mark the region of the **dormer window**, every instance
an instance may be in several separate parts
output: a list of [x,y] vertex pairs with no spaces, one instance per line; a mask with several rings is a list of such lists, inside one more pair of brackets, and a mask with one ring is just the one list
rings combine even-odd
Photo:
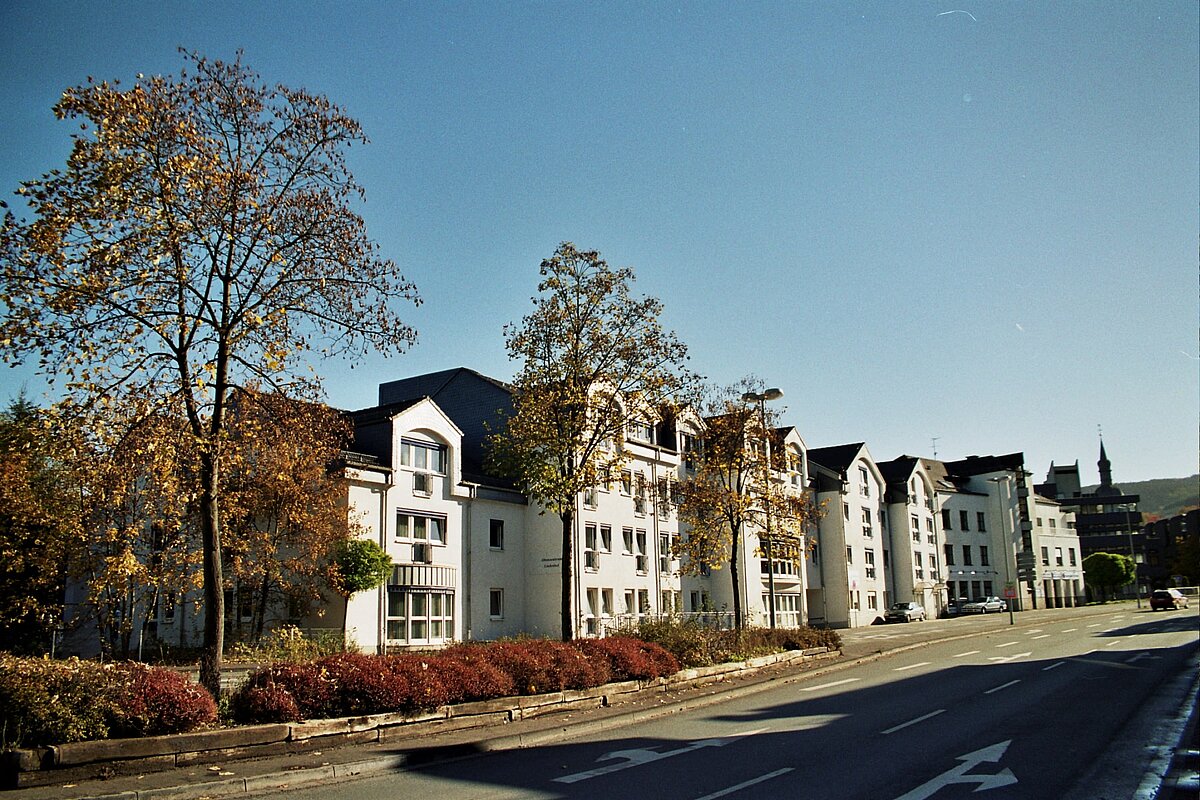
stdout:
[[638,419],[634,419],[628,424],[627,433],[627,437],[633,441],[648,443],[653,443],[653,428],[648,422]]
[[441,474],[446,474],[446,448],[442,445],[420,440],[408,439],[403,439],[401,445],[401,465],[420,470]]

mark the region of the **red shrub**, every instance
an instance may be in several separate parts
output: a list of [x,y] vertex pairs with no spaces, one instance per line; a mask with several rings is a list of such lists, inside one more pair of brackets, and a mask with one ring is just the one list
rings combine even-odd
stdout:
[[263,687],[246,685],[236,692],[231,700],[231,706],[234,717],[237,721],[245,723],[271,723],[299,721],[304,718],[293,696],[288,690],[277,684],[269,684]]
[[566,688],[581,689],[601,685],[610,678],[607,664],[592,662],[578,649],[564,643],[551,640],[522,640],[496,643],[487,647],[487,659],[512,678],[515,690],[521,694],[535,694],[562,690]]
[[349,715],[394,712],[410,712],[434,708],[445,703],[447,694],[436,673],[428,668],[428,659],[407,655],[386,656],[355,654],[342,654],[322,659],[318,662],[335,686],[336,714]]
[[124,685],[118,693],[113,733],[140,736],[169,734],[186,732],[215,721],[217,717],[216,703],[206,689],[191,682],[181,673],[168,669],[131,663],[120,665]]
[[330,715],[335,710],[336,686],[325,670],[315,663],[277,663],[256,671],[249,676],[244,689],[276,687],[289,693],[300,715],[299,719],[319,718]]
[[446,702],[451,703],[490,699],[509,696],[514,693],[514,683],[512,677],[492,663],[486,656],[488,649],[477,646],[459,646],[451,649],[429,660],[431,670],[436,672],[446,692]]
[[661,646],[630,637],[618,637],[598,639],[585,639],[576,643],[579,649],[593,660],[606,662],[610,667],[613,678],[617,680],[648,680],[677,672],[680,667],[675,657]]

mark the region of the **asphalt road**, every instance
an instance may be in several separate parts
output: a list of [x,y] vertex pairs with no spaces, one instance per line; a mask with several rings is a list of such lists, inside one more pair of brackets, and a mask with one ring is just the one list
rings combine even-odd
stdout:
[[[1084,617],[1057,615],[1043,626],[1008,628],[993,617],[985,623],[969,619],[950,621],[950,631],[986,630],[982,635],[915,648],[825,675],[582,740],[482,756],[320,788],[296,789],[287,798],[437,798],[659,798],[663,800],[715,800],[721,798],[868,798],[876,800],[1051,798],[1135,798],[1157,752],[1147,747],[1195,683],[1199,618],[1190,611],[1159,615],[1126,607],[1114,613]],[[847,649],[869,649],[874,639],[915,636],[924,624],[847,631]]]

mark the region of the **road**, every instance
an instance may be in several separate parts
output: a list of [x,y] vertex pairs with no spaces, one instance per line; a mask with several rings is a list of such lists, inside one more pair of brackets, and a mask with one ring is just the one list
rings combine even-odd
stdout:
[[[336,785],[336,796],[364,800],[404,798],[654,798],[664,800],[715,800],[719,798],[867,798],[881,800],[1135,797],[1151,757],[1146,740],[1195,683],[1199,618],[1189,611],[1162,614],[1124,609],[1111,614],[1084,616],[1059,615],[1041,627],[996,626],[994,617],[981,635],[925,646],[698,710],[666,717],[590,739],[483,756]],[[877,636],[905,636],[909,625],[851,631],[846,638],[857,647]],[[292,800],[327,800],[332,787],[288,791]],[[955,632],[969,631],[974,620],[952,620]],[[1106,763],[1115,753],[1123,760],[1119,765]]]

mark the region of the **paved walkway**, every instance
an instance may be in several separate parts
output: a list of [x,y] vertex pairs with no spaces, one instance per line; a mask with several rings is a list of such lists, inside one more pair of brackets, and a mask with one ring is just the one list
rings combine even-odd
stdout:
[[[843,630],[843,647],[840,659],[795,666],[770,668],[751,676],[737,677],[704,687],[666,692],[647,691],[609,707],[562,712],[492,727],[448,732],[382,744],[350,745],[327,750],[129,776],[0,792],[0,800],[61,800],[65,798],[122,798],[126,800],[187,800],[259,792],[342,777],[385,772],[478,753],[549,744],[569,738],[586,736],[762,690],[778,683],[801,681],[858,663],[939,641],[968,637],[1010,626],[1008,613]],[[1015,614],[1016,627],[1028,627],[1068,617],[1138,611],[1132,602],[1079,608],[1028,611]]]

